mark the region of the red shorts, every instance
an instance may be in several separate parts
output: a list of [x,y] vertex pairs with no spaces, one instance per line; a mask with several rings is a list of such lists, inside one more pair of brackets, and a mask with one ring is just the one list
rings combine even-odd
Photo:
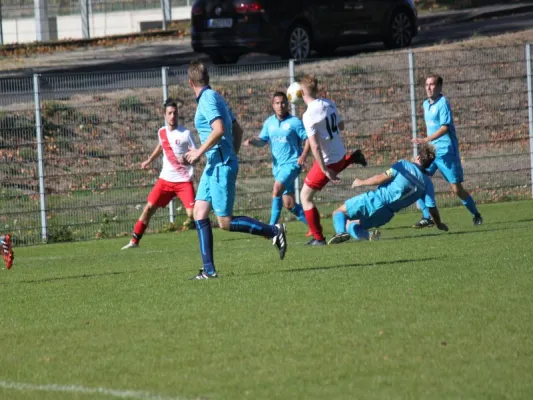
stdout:
[[[306,185],[315,190],[319,191],[329,182],[329,178],[323,173],[317,161],[315,161],[306,176],[304,181]],[[333,164],[328,164],[327,167],[337,173],[339,173],[348,167],[350,164],[348,155],[345,155],[341,160]]]
[[163,179],[159,178],[147,198],[147,201],[153,205],[160,207],[165,207],[176,196],[180,199],[186,209],[191,209],[194,207],[195,195],[194,187],[192,182],[169,182]]

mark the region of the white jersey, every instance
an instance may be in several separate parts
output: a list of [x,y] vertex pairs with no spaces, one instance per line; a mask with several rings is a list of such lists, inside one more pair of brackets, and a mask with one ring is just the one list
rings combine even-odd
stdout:
[[189,149],[189,147],[197,148],[191,132],[186,128],[179,126],[175,129],[171,131],[165,126],[158,130],[159,143],[162,147],[163,153],[163,166],[159,177],[169,182],[188,182],[192,180],[193,176],[193,166],[180,163],[179,161]]
[[346,150],[340,135],[340,131],[337,126],[342,120],[340,115],[334,102],[328,99],[316,99],[307,105],[307,110],[304,112],[302,120],[308,137],[316,135],[321,148],[323,158],[326,165],[335,163],[339,161],[345,156]]

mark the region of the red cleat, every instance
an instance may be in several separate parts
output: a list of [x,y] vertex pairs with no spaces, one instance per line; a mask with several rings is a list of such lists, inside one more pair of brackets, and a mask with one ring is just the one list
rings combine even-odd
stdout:
[[10,234],[8,234],[0,236],[0,245],[2,253],[3,258],[7,269],[9,269],[12,267],[14,258],[14,254],[12,248],[11,238]]

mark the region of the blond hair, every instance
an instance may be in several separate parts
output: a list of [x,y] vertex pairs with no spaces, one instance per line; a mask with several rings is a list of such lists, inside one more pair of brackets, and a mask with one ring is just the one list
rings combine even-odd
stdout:
[[300,84],[311,96],[316,97],[318,90],[318,81],[316,77],[312,75],[304,75],[300,80]]
[[188,68],[188,77],[194,86],[199,87],[207,86],[209,83],[209,76],[207,68],[202,62],[198,60],[193,60],[190,64]]

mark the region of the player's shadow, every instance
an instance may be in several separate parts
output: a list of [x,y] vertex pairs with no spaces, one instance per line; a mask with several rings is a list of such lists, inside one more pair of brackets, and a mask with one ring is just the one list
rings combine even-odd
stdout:
[[[105,276],[121,275],[127,273],[124,271],[117,271],[113,272],[109,272],[97,274],[85,274],[79,275],[58,277],[54,277],[39,279],[27,280],[8,282],[1,282],[0,285],[30,284],[35,284],[51,282],[60,281],[73,280],[95,278]],[[133,271],[126,271],[130,273]]]

